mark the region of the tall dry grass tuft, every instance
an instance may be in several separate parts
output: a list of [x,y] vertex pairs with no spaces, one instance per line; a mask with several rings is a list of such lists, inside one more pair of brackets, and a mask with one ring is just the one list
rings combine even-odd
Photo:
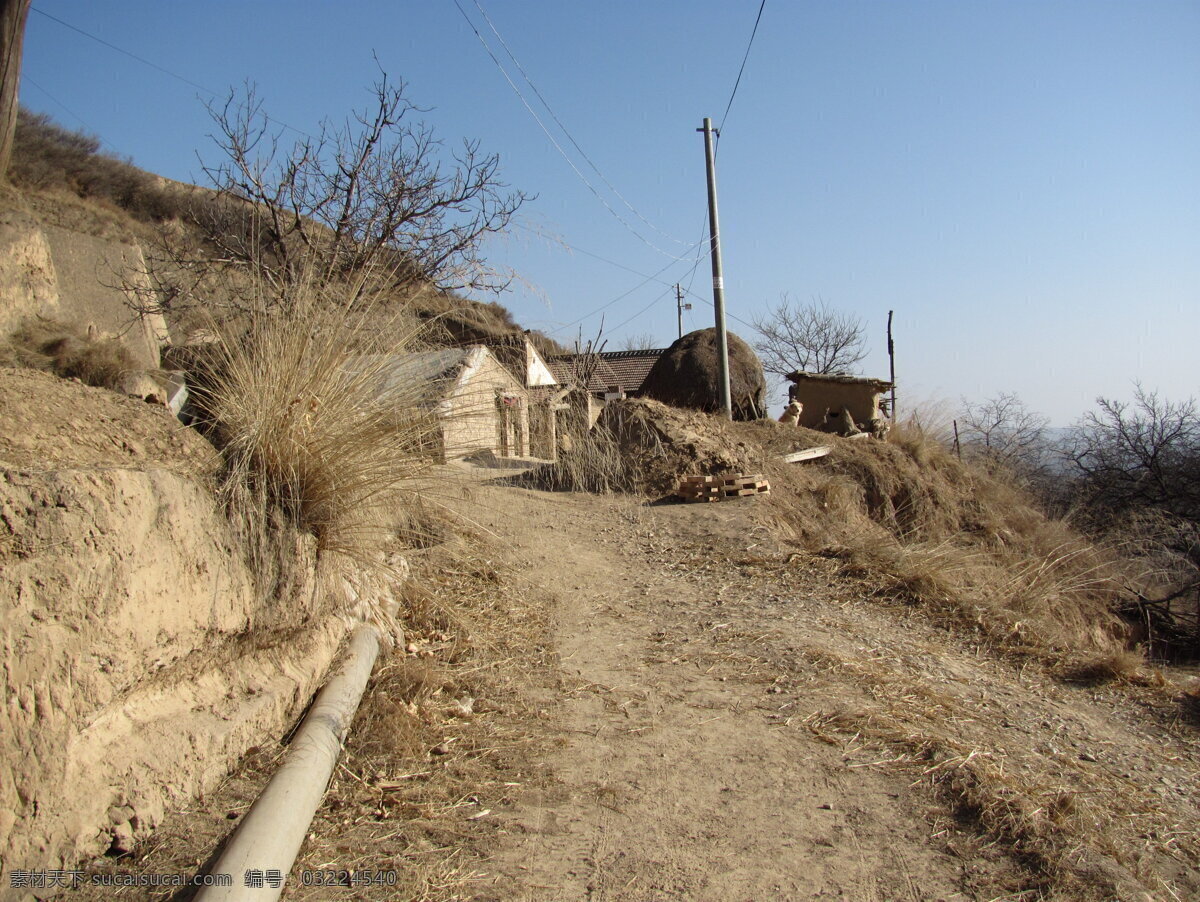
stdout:
[[625,455],[616,438],[608,428],[601,424],[588,431],[581,431],[568,449],[560,451],[557,461],[536,468],[515,481],[551,491],[571,491],[603,494],[613,492],[631,492],[636,490],[636,483]]
[[427,385],[389,383],[388,369],[396,355],[406,354],[417,337],[412,331],[381,329],[372,303],[365,301],[346,307],[315,283],[294,289],[286,316],[265,305],[259,312],[211,326],[221,340],[214,342],[198,372],[194,391],[202,422],[225,457],[224,501],[260,572],[289,553],[277,547],[282,536],[296,532],[314,535],[317,555],[376,570],[382,567],[383,551],[397,518],[390,513],[419,491],[416,480],[431,466],[438,427],[436,416],[426,403]]

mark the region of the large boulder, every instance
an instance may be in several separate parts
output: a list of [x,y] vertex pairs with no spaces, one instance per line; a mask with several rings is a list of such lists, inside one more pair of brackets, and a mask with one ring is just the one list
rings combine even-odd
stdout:
[[[722,409],[719,376],[716,328],[707,328],[684,335],[668,348],[651,369],[641,387],[642,396],[676,407],[718,412]],[[730,389],[734,420],[754,420],[765,416],[766,383],[763,368],[752,348],[735,334],[727,333],[729,356]]]

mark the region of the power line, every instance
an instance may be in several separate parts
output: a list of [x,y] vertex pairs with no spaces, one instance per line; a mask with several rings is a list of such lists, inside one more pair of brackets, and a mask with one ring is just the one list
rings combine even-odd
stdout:
[[[678,283],[660,278],[661,274],[674,264],[669,264],[651,276],[638,270],[603,256],[571,244],[560,238],[555,238],[555,242],[573,251],[598,260],[642,278],[643,282],[577,320],[559,327],[552,331],[557,332],[578,324],[604,310],[648,283],[653,282],[670,287]],[[697,244],[699,251],[689,273],[691,280],[686,288],[681,286],[684,294],[713,306],[713,300],[691,289],[696,271],[707,253],[704,248],[705,241],[701,239]],[[514,226],[532,234],[544,237],[542,232],[519,223],[513,222]],[[749,328],[756,329],[755,325],[727,312],[727,316]]]
[[458,0],[454,0],[455,5],[466,22],[512,89],[554,147],[584,184],[603,205],[627,230],[650,248],[676,262],[684,258],[672,254],[658,247],[640,233],[612,207],[580,170],[558,142],[508,73],[487,42],[461,5]]
[[[514,226],[532,234],[546,239],[577,253],[599,260],[620,269],[645,278],[649,278],[643,272],[596,253],[576,246],[557,236],[547,235],[541,231],[513,221]],[[698,260],[693,269],[704,256],[704,242],[703,237],[700,241],[688,247],[689,252],[694,246],[699,248]],[[673,283],[658,279],[661,284],[669,285]]]
[[85,120],[62,102],[26,73],[23,73],[21,78],[22,84],[28,84],[42,93],[52,102],[77,121],[111,151],[116,152],[109,143],[100,138],[98,132]]
[[757,31],[765,5],[766,0],[761,0],[760,6],[752,32],[729,100],[725,111],[721,119],[718,129],[718,133],[722,129],[727,118],[738,89]]
[[669,240],[681,245],[686,243],[661,230],[643,216],[621,193],[607,178],[578,143],[547,101],[515,55],[478,0],[473,0],[475,5],[509,57],[516,66],[521,75],[566,137],[591,168],[604,183],[638,219],[653,230]]
[[[219,96],[217,92],[175,72],[86,31],[36,7],[31,7],[32,11],[110,49],[198,90],[212,98]],[[263,114],[263,118],[298,134],[316,141],[313,136],[280,120]]]
[[139,62],[201,91],[211,96],[217,96],[215,92],[183,76],[103,39],[35,7],[31,7],[32,11],[53,21],[108,48],[131,58]]
[[[560,238],[555,237],[556,243],[573,251],[598,260],[641,277],[643,281],[633,288],[572,322],[556,328],[545,334],[553,334],[580,323],[610,307],[649,282],[656,282],[669,288],[679,284],[658,277],[674,264],[669,264],[657,273],[649,276],[638,270],[603,256],[571,244]],[[705,242],[701,239],[697,244],[698,252],[696,260],[691,267],[690,274],[694,280],[695,271],[706,254],[704,247]],[[712,306],[713,301],[693,291],[690,281],[688,287],[682,289],[686,295],[702,301]],[[543,236],[542,232],[519,223],[514,223],[516,227],[535,235]],[[729,313],[731,318],[751,328],[754,326]]]
[[655,280],[679,261],[672,261],[651,276],[644,277],[643,281],[627,291],[573,321],[548,332],[549,336],[579,324],[614,305],[618,302],[641,288],[648,283]]
[[[623,327],[644,314],[654,307],[670,290],[670,288],[656,296],[647,306],[612,328],[614,333]],[[674,287],[672,283],[671,288]]]

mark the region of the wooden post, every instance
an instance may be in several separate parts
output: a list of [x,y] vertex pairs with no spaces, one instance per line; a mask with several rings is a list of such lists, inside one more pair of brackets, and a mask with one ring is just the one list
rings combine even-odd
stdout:
[[889,310],[887,325],[887,346],[889,358],[891,390],[890,412],[893,425],[897,422],[896,399],[895,373],[894,358],[894,345],[892,333],[892,327],[893,311]]
[[19,105],[19,88],[23,42],[26,21],[32,0],[0,0],[0,180],[6,180],[10,161]]

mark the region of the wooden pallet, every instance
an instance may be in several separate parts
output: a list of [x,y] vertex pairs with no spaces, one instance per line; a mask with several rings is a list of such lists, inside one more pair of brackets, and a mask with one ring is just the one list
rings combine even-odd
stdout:
[[768,494],[770,490],[769,483],[761,474],[737,474],[724,478],[722,488],[724,496],[728,498],[743,497],[759,494]]
[[768,481],[760,474],[727,474],[719,476],[689,476],[683,478],[676,492],[677,496],[686,501],[693,502],[714,502],[722,500],[760,494],[768,494],[770,490]]
[[689,476],[682,479],[676,493],[682,499],[694,502],[715,502],[721,500],[723,482],[721,477],[709,476]]

